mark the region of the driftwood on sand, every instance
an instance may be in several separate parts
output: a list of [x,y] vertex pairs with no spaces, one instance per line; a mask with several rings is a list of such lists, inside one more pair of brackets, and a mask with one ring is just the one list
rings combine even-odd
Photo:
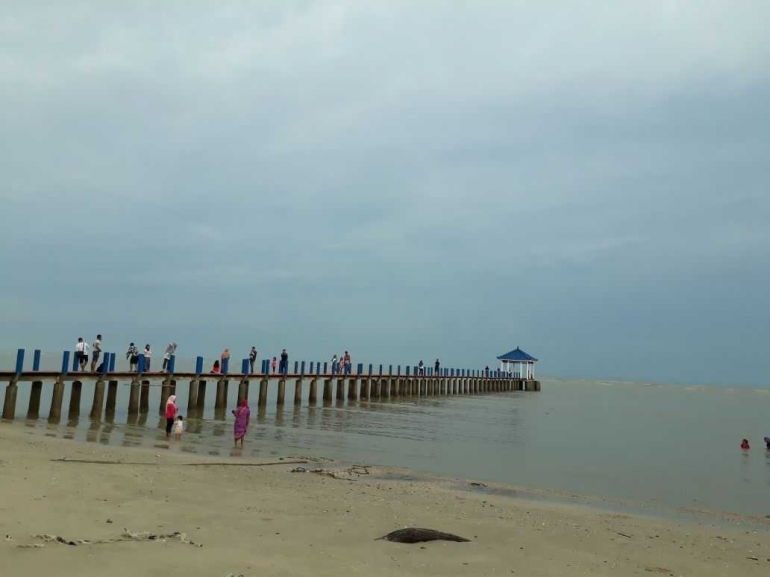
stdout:
[[40,548],[45,546],[45,544],[56,544],[72,546],[109,544],[113,543],[128,542],[139,542],[177,540],[181,543],[198,547],[202,547],[202,545],[196,543],[189,539],[185,533],[179,532],[160,533],[144,532],[134,532],[124,529],[120,535],[112,538],[90,539],[70,539],[55,535],[41,534],[33,535],[33,538],[43,543],[21,544],[16,548]]
[[459,536],[430,529],[418,528],[406,528],[397,530],[377,539],[401,543],[418,543],[439,540],[459,542],[469,542],[470,540]]

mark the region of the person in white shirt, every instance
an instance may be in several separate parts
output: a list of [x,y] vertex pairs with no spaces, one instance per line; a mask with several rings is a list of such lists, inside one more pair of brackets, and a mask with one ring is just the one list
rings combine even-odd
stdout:
[[80,371],[84,371],[87,365],[88,361],[88,345],[81,336],[78,340],[76,347],[75,355],[79,363],[79,367]]
[[91,372],[95,372],[99,358],[102,351],[101,346],[102,335],[98,334],[93,344],[93,348],[91,366]]
[[175,440],[181,440],[182,434],[184,430],[184,424],[182,416],[178,416],[175,421],[173,425],[173,433]]
[[149,344],[147,344],[144,350],[145,364],[144,368],[145,372],[150,372],[151,360],[151,349]]

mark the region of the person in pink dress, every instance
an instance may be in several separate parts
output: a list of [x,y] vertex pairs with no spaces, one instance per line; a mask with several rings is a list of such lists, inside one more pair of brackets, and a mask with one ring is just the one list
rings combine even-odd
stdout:
[[235,417],[234,430],[234,441],[236,447],[240,441],[242,448],[243,446],[244,439],[247,432],[250,421],[250,410],[246,399],[242,399],[239,407],[233,410],[232,412]]

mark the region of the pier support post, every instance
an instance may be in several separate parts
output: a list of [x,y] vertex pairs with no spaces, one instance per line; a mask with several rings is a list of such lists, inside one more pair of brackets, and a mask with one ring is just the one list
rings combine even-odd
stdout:
[[350,378],[348,386],[348,400],[357,400],[357,393],[356,389],[357,383],[357,378]]
[[336,400],[339,401],[344,401],[345,396],[344,395],[344,379],[341,378],[337,380],[336,395]]
[[381,376],[372,380],[371,385],[371,390],[370,395],[372,398],[379,399],[381,396],[381,386],[383,381]]
[[368,400],[369,396],[369,380],[366,378],[362,378],[360,382],[359,398],[362,400]]
[[277,405],[282,407],[285,403],[285,388],[286,382],[284,378],[280,378],[278,385]]
[[148,380],[141,381],[140,409],[140,412],[144,413],[149,411],[149,403],[150,381]]
[[399,378],[391,378],[389,386],[390,390],[390,397],[395,398],[399,397]]
[[380,382],[380,398],[389,398],[390,396],[391,385],[390,384],[391,379],[389,377],[385,378],[382,378]]
[[15,382],[12,382],[7,385],[5,393],[5,397],[2,416],[3,420],[14,420],[17,397],[17,392],[18,388]]
[[105,385],[104,381],[100,378],[95,385],[91,410],[89,416],[91,420],[99,420],[101,417],[104,405],[104,393]]
[[200,380],[198,383],[197,406],[197,413],[202,417],[205,411],[206,392],[207,384],[206,380]]
[[262,408],[266,407],[267,401],[268,385],[269,381],[267,376],[260,381],[260,388],[258,402],[258,407],[262,407]]
[[237,400],[237,404],[239,407],[243,400],[248,400],[249,384],[249,380],[241,380],[239,384],[238,395]]
[[310,384],[309,396],[308,401],[310,405],[317,405],[317,395],[318,383],[316,378],[312,378]]
[[80,411],[82,388],[82,382],[78,381],[72,382],[68,417],[70,420],[79,419]]
[[227,391],[226,389],[227,385],[227,381],[221,378],[217,382],[217,387],[215,401],[215,410],[220,411],[226,408]]
[[331,403],[333,395],[332,390],[332,379],[325,379],[324,382],[323,400],[324,404]]
[[28,408],[27,419],[39,419],[39,410],[43,384],[42,381],[34,381],[31,386],[29,403]]
[[300,378],[295,381],[294,402],[294,406],[301,406],[302,402],[302,396],[303,380]]
[[138,415],[139,411],[140,391],[140,385],[137,380],[133,380],[130,386],[130,393],[128,411],[128,415]]
[[190,381],[188,391],[188,403],[187,407],[188,419],[192,415],[197,411],[198,383],[197,378]]
[[61,410],[63,401],[64,387],[64,383],[58,378],[54,384],[52,395],[51,405],[49,413],[49,422],[59,422],[61,418]]
[[165,416],[165,410],[167,401],[171,394],[170,380],[167,377],[162,383],[161,389],[161,393],[159,405],[159,416]]
[[115,413],[116,409],[118,388],[118,381],[114,380],[108,381],[106,406],[105,411],[105,415],[109,417],[113,417]]

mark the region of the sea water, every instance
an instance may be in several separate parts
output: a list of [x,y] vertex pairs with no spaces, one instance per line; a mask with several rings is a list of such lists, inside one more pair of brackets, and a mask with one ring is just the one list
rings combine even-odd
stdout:
[[[259,410],[255,407],[259,382],[251,381],[252,424],[243,452],[232,449],[232,416],[229,411],[213,412],[216,383],[209,378],[206,413],[202,419],[189,419],[182,443],[167,442],[162,428],[165,422],[159,415],[160,385],[150,387],[150,413],[131,419],[126,414],[129,384],[120,382],[117,411],[113,419],[89,420],[93,381],[83,382],[81,417],[72,423],[67,420],[70,384],[66,386],[61,423],[50,425],[47,420],[53,383],[44,383],[39,420],[25,420],[30,383],[19,383],[16,425],[28,427],[32,432],[102,444],[167,448],[223,457],[293,455],[328,457],[349,462],[410,468],[421,472],[602,497],[665,507],[715,510],[764,517],[770,513],[770,451],[766,451],[761,438],[770,434],[770,389],[761,389],[553,379],[542,379],[542,391],[442,397],[373,400],[308,406],[309,379],[304,381],[303,406],[292,405],[294,381],[287,381],[286,407],[276,407],[277,380],[271,380],[267,408]],[[177,383],[177,402],[183,415],[186,411],[188,382]],[[235,405],[239,381],[230,381],[228,409]],[[750,451],[739,450],[744,436],[753,443]],[[324,385],[319,380],[319,400]]]

